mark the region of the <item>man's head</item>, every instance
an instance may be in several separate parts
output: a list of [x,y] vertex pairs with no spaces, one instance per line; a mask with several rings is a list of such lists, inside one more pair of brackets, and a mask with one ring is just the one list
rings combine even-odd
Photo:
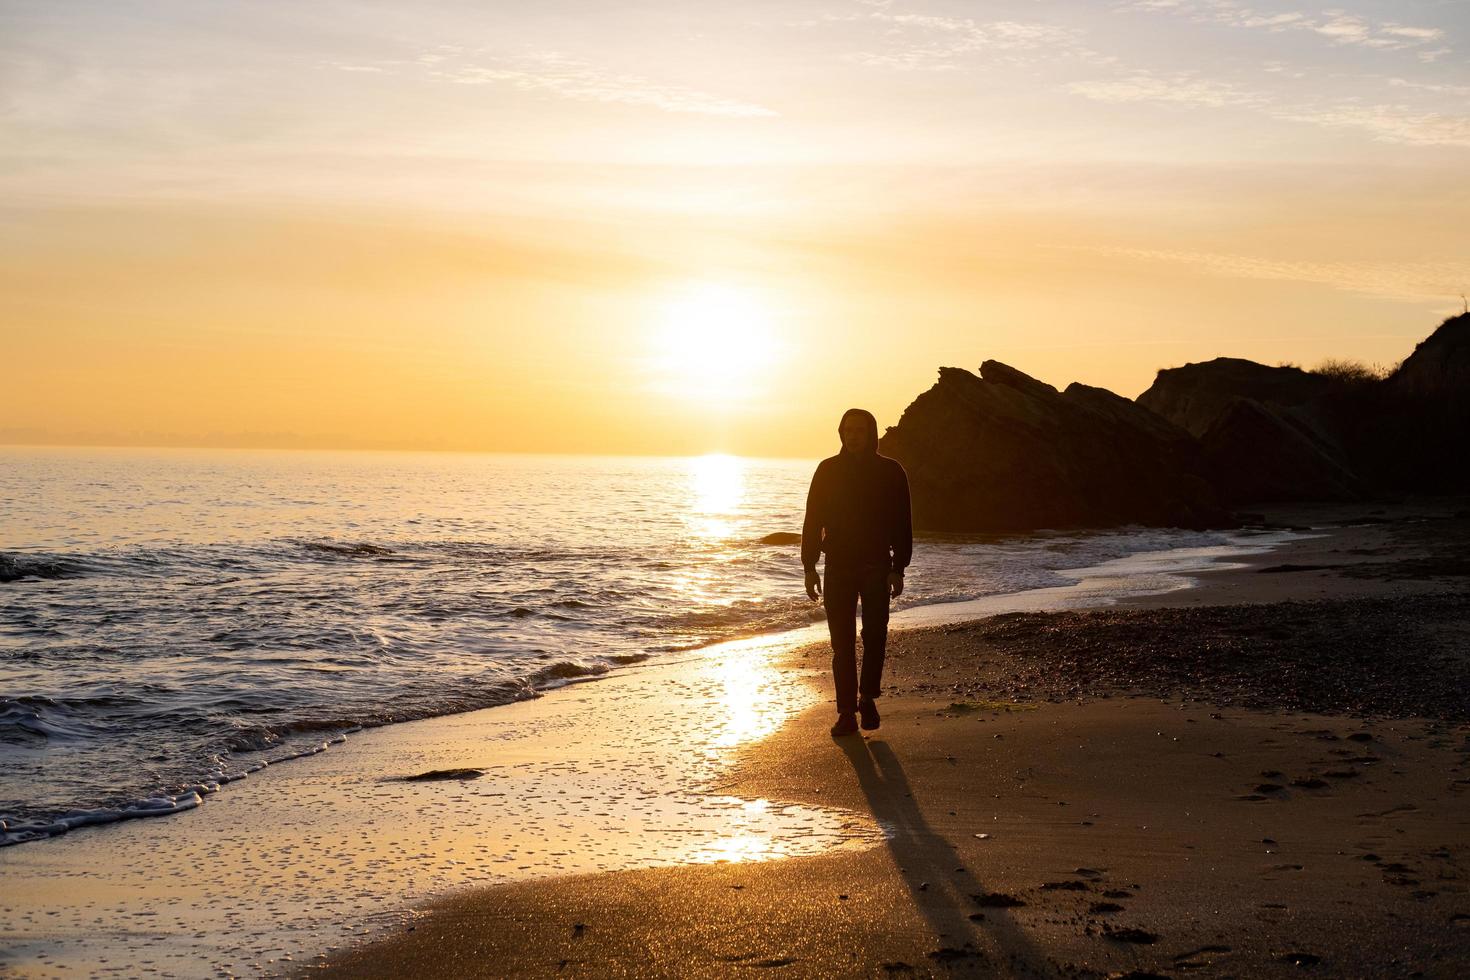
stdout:
[[839,424],[839,432],[844,450],[852,453],[877,452],[877,424],[873,415],[865,410],[854,408],[846,411]]

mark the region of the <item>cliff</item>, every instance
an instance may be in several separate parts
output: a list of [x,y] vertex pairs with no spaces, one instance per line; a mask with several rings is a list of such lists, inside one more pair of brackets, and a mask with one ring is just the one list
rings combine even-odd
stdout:
[[916,527],[932,530],[996,532],[1052,527],[1101,527],[1128,523],[1198,527],[1229,522],[1229,516],[1206,481],[1196,471],[1196,447],[1189,434],[1137,404],[1101,389],[1073,385],[1064,393],[997,361],[985,361],[978,376],[959,368],[940,368],[938,383],[918,397],[881,439],[880,451],[901,461],[910,477]]

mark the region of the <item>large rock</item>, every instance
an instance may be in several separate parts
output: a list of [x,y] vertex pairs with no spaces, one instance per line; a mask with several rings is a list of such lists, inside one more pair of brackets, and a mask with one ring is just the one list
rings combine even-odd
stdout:
[[1407,358],[1389,378],[1362,396],[1350,422],[1354,448],[1361,466],[1375,484],[1389,489],[1446,492],[1470,492],[1470,455],[1464,447],[1470,442],[1470,315],[1464,314],[1448,319]]
[[1337,445],[1324,441],[1314,428],[1298,421],[1290,414],[1248,398],[1236,398],[1212,424],[1201,439],[1203,471],[1224,500],[1232,504],[1318,500],[1353,500],[1363,496],[1362,481],[1344,461]]
[[1290,408],[1306,405],[1328,392],[1335,385],[1329,378],[1293,367],[1271,367],[1244,359],[1220,357],[1212,360],[1159,371],[1152,386],[1136,399],[1139,404],[1188,431],[1197,438],[1202,437],[1218,419],[1228,411],[1235,400],[1245,397],[1269,408]]
[[1159,371],[1154,384],[1137,399],[1138,403],[1184,428],[1199,439],[1204,472],[1226,503],[1233,505],[1285,501],[1357,499],[1363,493],[1363,484],[1352,468],[1337,422],[1343,407],[1341,397],[1349,386],[1341,380],[1291,367],[1271,367],[1244,359],[1222,358]]
[[1470,314],[1446,319],[1385,381],[1267,366],[1228,357],[1160,371],[1152,387],[1138,398],[1138,403],[1187,429],[1200,440],[1204,470],[1227,503],[1346,499],[1370,492],[1470,492],[1470,455],[1462,449],[1470,430]]
[[1463,414],[1470,405],[1470,314],[1463,314],[1446,320],[1404,360],[1387,381],[1387,386],[1396,396],[1435,406],[1448,414]]
[[1143,408],[1102,389],[1073,385],[1065,394],[1006,365],[987,360],[978,376],[959,368],[940,368],[938,383],[917,398],[881,439],[881,451],[901,461],[910,476],[916,528],[929,530],[994,532],[1053,528],[1102,527],[1126,524],[1199,527],[1229,524],[1231,519],[1198,471],[1197,447],[1187,433]]

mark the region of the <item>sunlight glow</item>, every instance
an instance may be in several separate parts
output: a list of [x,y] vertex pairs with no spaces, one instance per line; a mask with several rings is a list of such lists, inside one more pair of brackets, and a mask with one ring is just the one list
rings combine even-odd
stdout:
[[709,404],[747,401],[764,391],[762,372],[775,363],[779,347],[775,331],[775,315],[767,299],[754,289],[713,282],[697,282],[676,289],[666,296],[659,307],[651,340],[655,390],[677,397]]
[[721,710],[718,716],[720,729],[711,736],[709,744],[716,749],[726,749],[763,738],[773,733],[784,719],[776,692],[783,681],[781,674],[770,664],[770,650],[756,647],[730,657],[713,671],[721,687],[718,694]]
[[696,535],[707,538],[727,538],[734,530],[735,524],[729,519],[742,503],[745,495],[745,464],[737,457],[720,454],[711,454],[691,460],[690,479],[691,505],[687,512],[690,525]]

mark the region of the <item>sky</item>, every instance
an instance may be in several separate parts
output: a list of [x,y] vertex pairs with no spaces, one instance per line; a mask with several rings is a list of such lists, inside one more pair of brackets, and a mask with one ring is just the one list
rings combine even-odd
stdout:
[[1470,293],[1470,8],[1466,0],[1312,3],[1220,0],[790,0],[622,2],[0,2],[0,372],[7,393],[0,443],[407,449],[677,455],[712,452],[813,457],[836,451],[836,421],[848,406],[868,407],[886,428],[947,367],[998,359],[1060,388],[1075,380],[1137,396],[1162,368],[1224,355],[1312,366],[1330,357],[1393,365]]

